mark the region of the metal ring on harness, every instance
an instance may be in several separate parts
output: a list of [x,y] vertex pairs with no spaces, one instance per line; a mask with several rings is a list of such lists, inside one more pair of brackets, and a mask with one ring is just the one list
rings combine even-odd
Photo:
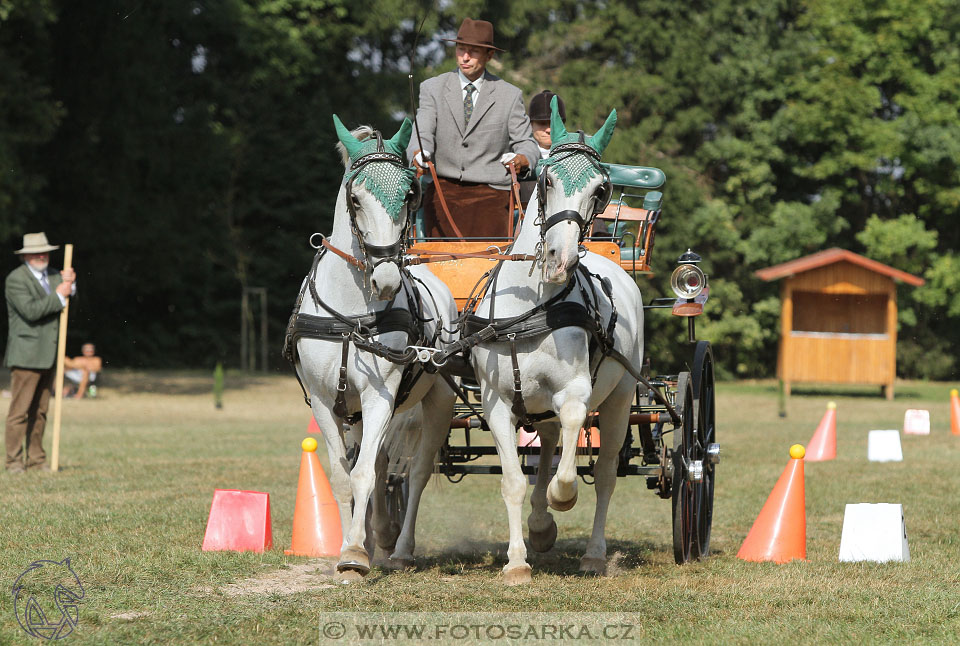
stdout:
[[[325,235],[319,232],[315,232],[309,237],[308,242],[311,247],[316,250],[320,250],[326,237]],[[318,243],[314,243],[314,238],[319,236],[320,240]]]

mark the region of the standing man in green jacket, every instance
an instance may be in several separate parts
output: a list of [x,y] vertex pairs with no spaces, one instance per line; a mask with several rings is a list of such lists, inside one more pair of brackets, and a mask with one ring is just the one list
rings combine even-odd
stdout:
[[[59,313],[66,305],[67,300],[75,291],[75,274],[71,268],[58,272],[49,271],[49,252],[60,248],[48,243],[44,232],[24,234],[23,248],[15,252],[24,263],[8,275],[5,284],[9,329],[4,364],[11,369],[11,389],[12,397],[6,422],[6,470],[10,473],[23,473],[26,469],[49,470],[42,442],[54,373],[59,331]],[[28,447],[24,455],[24,441]]]

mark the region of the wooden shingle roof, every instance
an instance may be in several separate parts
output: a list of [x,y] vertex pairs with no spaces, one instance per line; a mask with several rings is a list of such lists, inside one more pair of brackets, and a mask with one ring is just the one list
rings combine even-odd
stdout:
[[919,286],[925,283],[924,279],[847,250],[836,248],[826,250],[756,271],[753,274],[765,281],[769,281],[791,276],[839,262],[846,261],[860,266],[866,269],[914,286]]

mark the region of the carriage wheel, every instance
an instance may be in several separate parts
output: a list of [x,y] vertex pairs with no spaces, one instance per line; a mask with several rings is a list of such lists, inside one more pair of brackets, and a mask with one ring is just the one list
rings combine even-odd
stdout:
[[697,531],[695,514],[698,484],[690,480],[688,466],[693,456],[694,432],[694,399],[690,373],[684,372],[678,376],[676,401],[675,406],[681,420],[680,426],[674,429],[672,494],[674,558],[677,564],[685,564],[696,556]]
[[715,425],[715,389],[713,356],[710,343],[706,341],[699,341],[695,349],[693,373],[694,413],[697,440],[696,445],[697,459],[702,460],[702,481],[697,501],[695,514],[697,535],[696,556],[701,559],[709,556],[713,510],[716,467],[719,456]]
[[386,512],[392,524],[396,523],[397,533],[402,528],[406,514],[409,488],[408,476],[393,473],[388,476],[385,491],[385,496]]

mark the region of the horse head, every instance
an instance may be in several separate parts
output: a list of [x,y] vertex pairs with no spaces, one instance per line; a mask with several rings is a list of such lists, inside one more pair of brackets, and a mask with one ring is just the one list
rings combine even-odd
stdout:
[[611,186],[607,172],[600,163],[600,157],[609,142],[616,124],[616,111],[612,110],[602,127],[591,137],[582,132],[568,133],[558,111],[556,96],[551,99],[551,155],[539,163],[541,168],[538,184],[539,221],[541,232],[544,278],[547,282],[564,284],[579,260],[580,245],[589,232],[595,215],[601,212],[610,200]]
[[334,121],[342,149],[350,164],[344,177],[346,209],[350,216],[350,226],[359,245],[366,266],[371,269],[370,282],[374,298],[387,301],[396,294],[401,282],[400,268],[407,241],[407,233],[411,214],[419,208],[420,188],[413,171],[403,162],[403,155],[411,135],[411,122],[406,118],[392,139],[384,140],[379,132],[369,129],[365,131],[366,137],[361,139],[348,131],[335,114]]

